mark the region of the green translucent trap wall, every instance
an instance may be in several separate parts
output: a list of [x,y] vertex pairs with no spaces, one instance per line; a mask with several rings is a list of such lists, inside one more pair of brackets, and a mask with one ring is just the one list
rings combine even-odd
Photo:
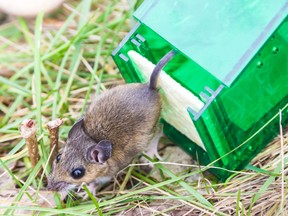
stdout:
[[[221,1],[215,0],[208,8],[203,6],[203,1],[166,1],[146,0],[136,12],[135,16],[138,22],[113,53],[113,57],[123,76],[127,82],[140,82],[139,75],[128,54],[129,50],[134,50],[155,64],[171,49],[176,49],[180,52],[164,69],[172,78],[196,96],[205,104],[199,112],[187,107],[190,116],[206,149],[201,148],[170,125],[164,121],[164,133],[172,140],[204,165],[213,162],[213,166],[224,168],[228,170],[239,170],[246,166],[273,138],[279,134],[279,109],[282,113],[282,126],[288,125],[288,20],[287,16],[288,6],[287,1],[265,1],[265,3],[254,0],[249,1]],[[211,171],[223,180],[232,173],[216,168]],[[248,13],[244,18],[235,16],[237,11],[243,16]],[[228,61],[224,66],[216,62]],[[200,20],[207,27],[203,28],[199,24]],[[219,16],[223,16],[227,19],[222,22]],[[190,19],[191,24],[184,22]],[[162,16],[161,11],[166,11]],[[186,16],[193,13],[192,17]],[[213,28],[218,25],[218,30]],[[177,24],[173,25],[173,19]],[[211,40],[212,35],[216,36]],[[204,41],[201,37],[206,37]]]

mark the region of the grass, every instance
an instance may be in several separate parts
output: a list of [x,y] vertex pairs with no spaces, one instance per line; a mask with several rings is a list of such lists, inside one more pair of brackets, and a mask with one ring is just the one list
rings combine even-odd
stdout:
[[[43,180],[48,175],[49,145],[48,131],[45,125],[48,121],[59,117],[64,119],[65,123],[60,129],[60,140],[63,144],[74,121],[82,115],[91,98],[98,95],[101,91],[119,84],[124,83],[110,55],[132,26],[131,13],[134,7],[140,1],[124,1],[85,0],[81,1],[67,1],[61,8],[49,15],[39,14],[36,19],[11,18],[0,26],[0,158],[0,214],[9,215],[109,215],[259,215],[284,215],[287,210],[287,171],[288,137],[284,130],[269,146],[252,161],[250,169],[235,173],[224,183],[218,182],[205,171],[209,167],[200,167],[196,165],[162,162],[156,163],[152,173],[144,173],[136,158],[133,164],[122,171],[116,176],[114,182],[108,185],[94,198],[84,185],[84,192],[92,199],[86,200],[69,198],[64,204],[58,196],[45,190]],[[36,167],[32,169],[23,140],[19,137],[18,126],[26,118],[36,119],[38,126],[38,139],[40,146],[41,159]],[[42,167],[42,178],[36,178],[38,172]],[[182,172],[175,172],[174,167],[182,167]],[[153,172],[161,172],[157,179]],[[80,196],[77,193],[71,196]]]

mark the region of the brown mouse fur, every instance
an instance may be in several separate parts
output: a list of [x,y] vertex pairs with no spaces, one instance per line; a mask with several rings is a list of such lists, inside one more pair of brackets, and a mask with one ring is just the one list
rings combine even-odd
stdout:
[[[83,119],[74,125],[70,132],[62,153],[61,158],[58,163],[54,162],[52,170],[48,180],[48,189],[61,190],[68,187],[71,184],[78,185],[83,182],[90,183],[100,177],[111,177],[130,163],[135,156],[145,150],[147,146],[153,137],[155,127],[159,120],[161,109],[161,98],[156,90],[151,90],[147,84],[126,84],[104,92],[94,99],[87,109]],[[91,162],[87,156],[89,147],[96,144],[102,140],[109,140],[112,145],[112,153],[110,158],[103,163]],[[85,168],[85,175],[79,179],[73,179],[70,172],[79,167]]]
[[167,55],[162,58],[156,66],[151,76],[150,84],[127,84],[113,88],[104,92],[94,99],[90,105],[86,110],[84,117],[74,124],[69,133],[68,138],[61,155],[54,162],[48,180],[48,189],[57,191],[68,190],[82,183],[101,182],[101,180],[113,176],[119,171],[128,165],[133,159],[137,155],[145,150],[152,139],[154,135],[156,127],[159,121],[161,110],[161,98],[156,88],[156,80],[163,66],[177,53],[170,51]]

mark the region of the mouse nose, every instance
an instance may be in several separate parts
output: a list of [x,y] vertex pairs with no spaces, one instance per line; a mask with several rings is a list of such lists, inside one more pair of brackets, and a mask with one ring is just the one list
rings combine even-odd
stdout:
[[51,191],[60,191],[64,189],[64,188],[68,186],[68,183],[64,182],[65,181],[55,182],[50,182],[52,181],[48,182],[47,189]]

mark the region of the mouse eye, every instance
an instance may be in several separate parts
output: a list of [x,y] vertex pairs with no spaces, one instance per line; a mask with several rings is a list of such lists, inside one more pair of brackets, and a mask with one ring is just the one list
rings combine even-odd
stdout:
[[59,162],[61,158],[61,154],[58,154],[56,158],[56,163],[58,163]]
[[83,168],[78,168],[74,169],[71,173],[71,176],[75,179],[79,179],[83,177],[85,173],[85,169]]

